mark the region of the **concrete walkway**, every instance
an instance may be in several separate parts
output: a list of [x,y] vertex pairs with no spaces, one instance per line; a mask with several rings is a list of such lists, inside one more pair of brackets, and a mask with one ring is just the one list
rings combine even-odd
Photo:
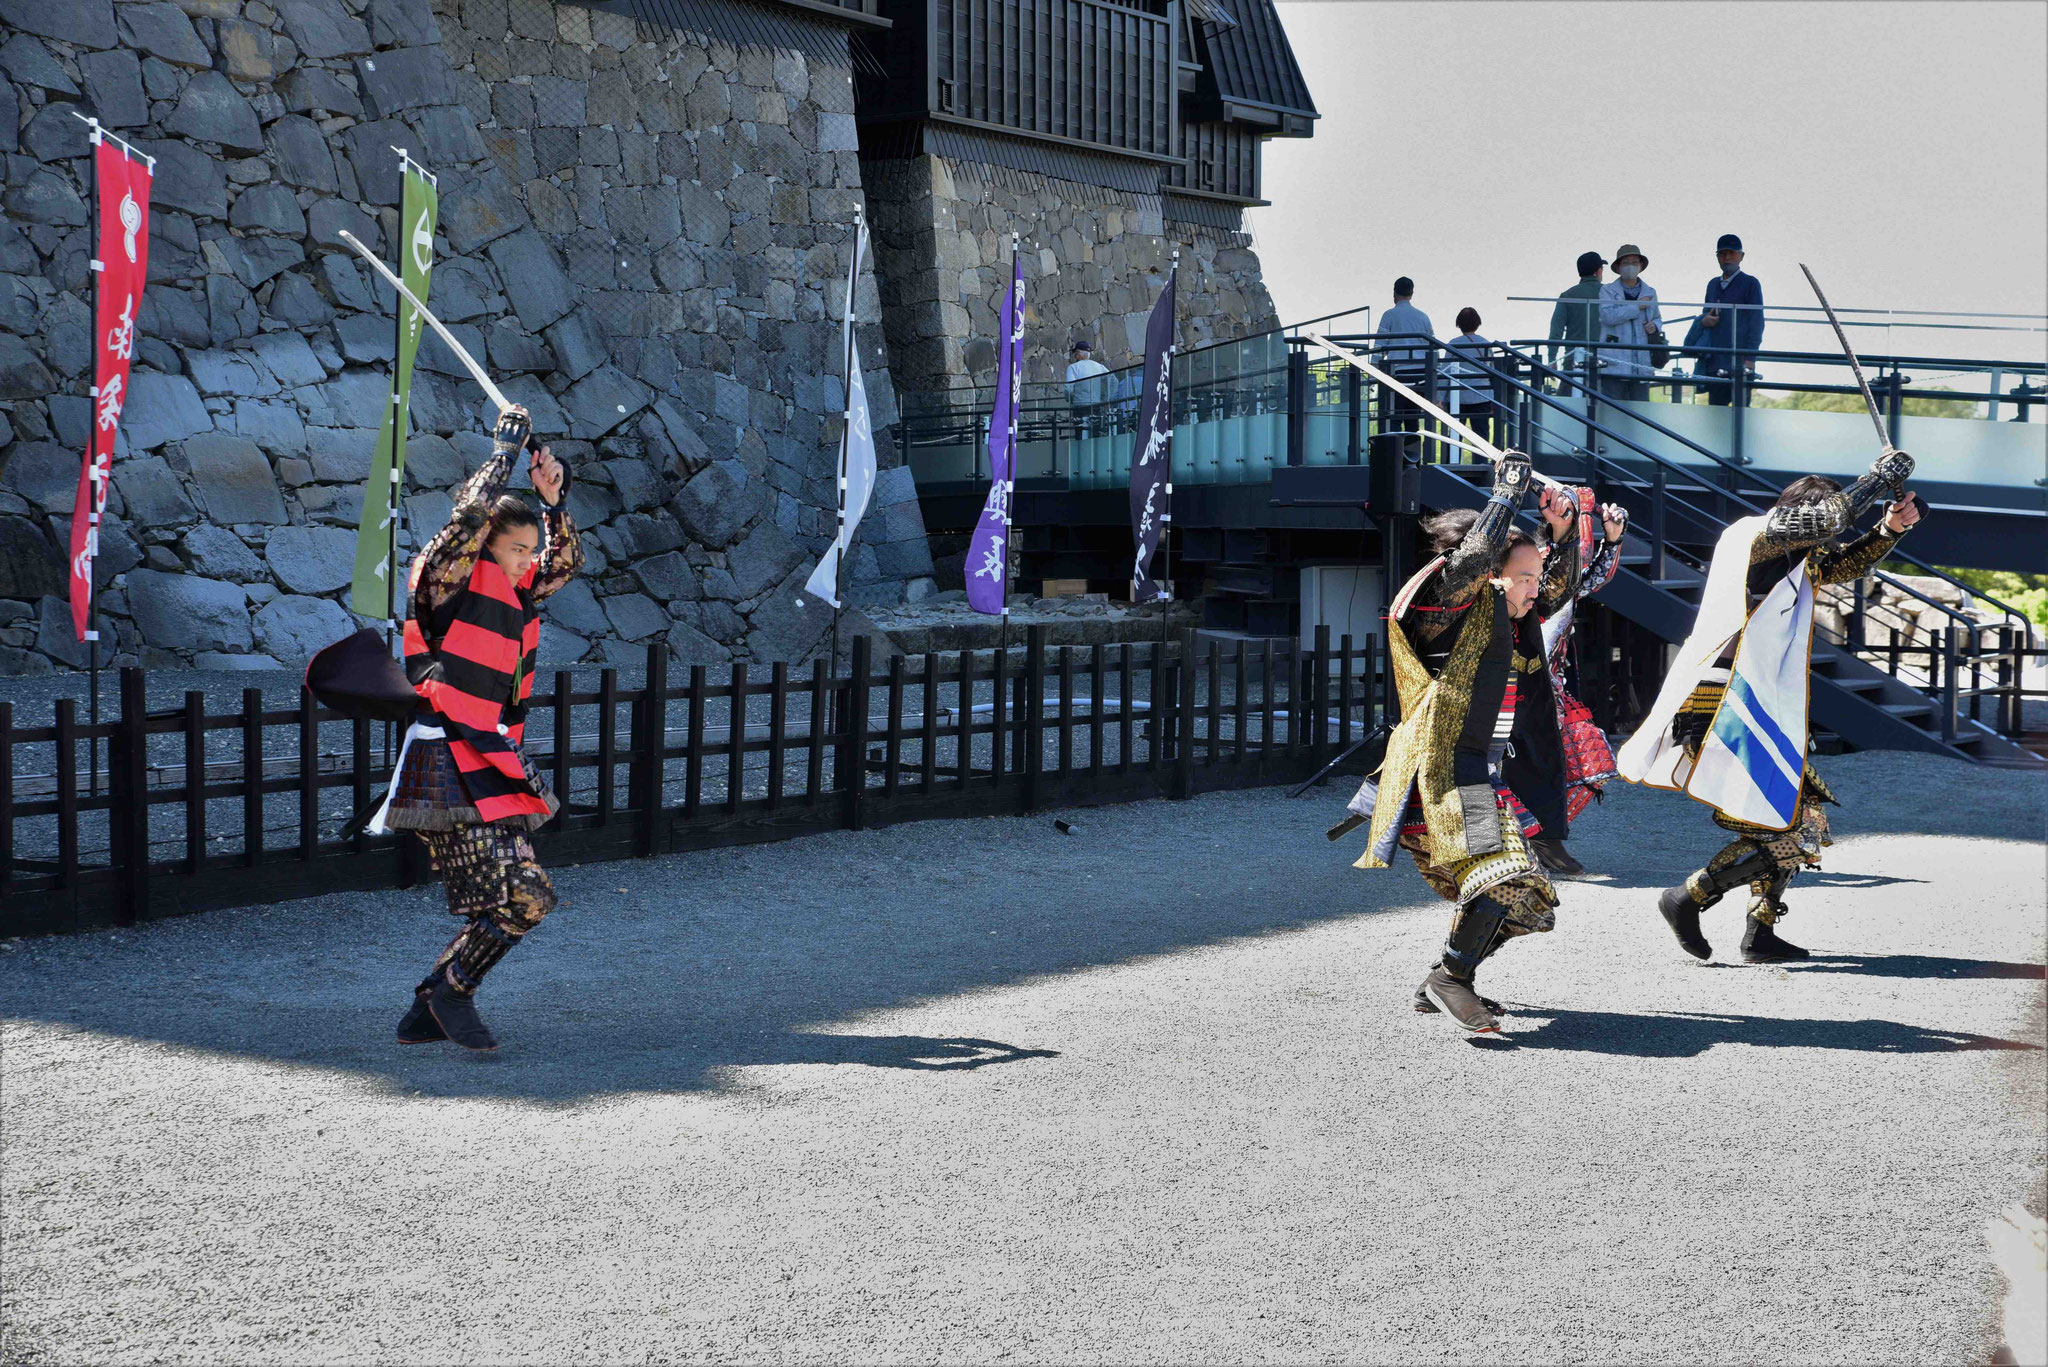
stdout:
[[1476,1044],[1407,1006],[1446,920],[1410,868],[1363,874],[1321,836],[1345,794],[1288,802],[1277,790],[1073,813],[1073,836],[1042,818],[931,823],[732,852],[563,870],[564,908],[492,978],[481,1001],[506,1047],[488,1058],[390,1042],[408,987],[451,930],[437,891],[321,899],[0,949],[0,1361],[33,1363],[226,1362],[1986,1362],[2002,1285],[1987,1260],[1984,1220],[2016,1199],[2042,1209],[2043,779],[1916,756],[1863,754],[1823,762],[1846,803],[1825,873],[1800,878],[1785,933],[1818,956],[1791,969],[1732,965],[1740,912],[1713,912],[1714,966],[1680,955],[1651,900],[1719,844],[1702,807],[1631,788],[1586,815],[1572,846],[1605,879],[1568,886],[1557,933],[1508,945],[1483,981],[1512,1004],[1511,1044]]

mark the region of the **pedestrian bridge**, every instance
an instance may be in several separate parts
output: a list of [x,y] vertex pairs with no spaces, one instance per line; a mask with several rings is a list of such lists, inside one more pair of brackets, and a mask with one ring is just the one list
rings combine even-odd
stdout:
[[[1583,374],[1548,366],[1534,345],[1492,344],[1482,354],[1457,353],[1433,338],[1380,338],[1363,333],[1356,312],[1187,352],[1174,362],[1173,532],[1164,570],[1215,631],[1304,638],[1319,624],[1360,635],[1376,630],[1386,588],[1412,569],[1416,513],[1485,496],[1486,470],[1388,411],[1376,384],[1305,337],[1311,329],[1363,357],[1413,356],[1413,383],[1488,431],[1497,443],[1530,451],[1542,471],[1629,506],[1633,522],[1624,577],[1602,597],[1619,621],[1593,672],[1615,667],[1605,722],[1619,728],[1653,694],[1666,642],[1682,639],[1713,544],[1729,521],[1766,507],[1799,474],[1860,475],[1878,449],[1877,434],[1838,353],[1766,353],[1763,359],[1802,379],[1752,385],[1750,407],[1709,407],[1694,376],[1661,376],[1648,402],[1617,402],[1586,391]],[[1919,462],[1913,484],[1934,510],[1892,563],[1831,610],[1830,631],[1850,679],[1825,706],[1844,745],[1924,748],[2021,761],[2025,697],[2040,696],[2038,633],[2020,609],[1963,585],[1943,567],[2048,572],[2048,428],[2040,398],[2048,372],[2042,363],[1878,355],[1866,357],[1891,439]],[[1131,544],[1126,500],[1138,388],[1135,368],[1097,378],[1094,390],[1027,386],[1020,417],[1014,512],[1024,580],[1076,579],[1115,593],[1128,581]],[[897,440],[916,477],[936,557],[961,551],[986,495],[989,390],[904,396]],[[1792,393],[1853,396],[1854,412],[1763,406]],[[1936,388],[1913,377],[1936,373],[1965,382]]]

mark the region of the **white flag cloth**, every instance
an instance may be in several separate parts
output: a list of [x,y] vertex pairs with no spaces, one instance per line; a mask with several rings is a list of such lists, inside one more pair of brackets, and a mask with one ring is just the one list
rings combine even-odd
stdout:
[[[1745,613],[1749,548],[1765,522],[1759,515],[1730,524],[1717,545],[1694,630],[1675,655],[1652,711],[1616,756],[1621,776],[1649,786],[1681,790],[1736,819],[1771,828],[1789,828],[1796,815],[1809,731],[1809,681],[1814,599],[1803,561],[1773,588],[1753,613]],[[1728,685],[1695,765],[1671,732],[1678,707],[1710,674],[1739,635]]]
[[870,501],[878,471],[867,398],[853,338],[853,311],[859,270],[868,241],[864,220],[860,225],[847,286],[841,350],[846,360],[847,402],[840,455],[841,513],[837,535],[806,582],[807,592],[840,608],[838,589],[841,564]]

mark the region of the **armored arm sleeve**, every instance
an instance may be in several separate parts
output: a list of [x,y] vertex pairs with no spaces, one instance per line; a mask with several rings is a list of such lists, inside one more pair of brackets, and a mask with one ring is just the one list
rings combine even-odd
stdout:
[[532,592],[536,601],[547,598],[568,584],[583,567],[584,557],[579,534],[564,501],[542,511],[543,545],[537,560],[537,569]]
[[1553,614],[1577,596],[1581,575],[1580,549],[1576,526],[1572,526],[1561,540],[1552,541],[1549,525],[1545,523],[1542,534],[1547,551],[1536,603],[1537,612],[1545,617]]
[[523,415],[509,411],[500,418],[492,456],[457,490],[450,520],[415,559],[409,581],[414,617],[429,614],[467,581],[487,538],[492,508],[509,480],[513,461],[529,430]]
[[1471,599],[1481,584],[1495,574],[1507,537],[1531,481],[1531,468],[1527,460],[1511,458],[1501,461],[1491,497],[1458,547],[1450,553],[1444,570],[1437,581],[1439,601],[1447,605],[1461,604]]
[[1845,533],[1862,513],[1877,501],[1897,496],[1915,465],[1911,456],[1902,451],[1890,451],[1879,457],[1868,472],[1842,491],[1816,500],[1771,509],[1763,533],[1756,539],[1752,562],[1781,554],[1796,554],[1829,541]]
[[1807,560],[1808,579],[1817,586],[1850,583],[1867,574],[1888,557],[1903,534],[1893,534],[1880,524],[1848,544],[1824,546],[1810,554]]
[[1584,598],[1596,593],[1612,580],[1619,567],[1621,543],[1608,541],[1603,538],[1596,541],[1591,558],[1583,571],[1577,597]]

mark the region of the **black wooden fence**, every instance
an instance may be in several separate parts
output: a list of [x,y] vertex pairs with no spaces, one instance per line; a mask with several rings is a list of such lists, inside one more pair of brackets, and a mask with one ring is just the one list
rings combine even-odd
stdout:
[[[535,837],[543,862],[565,864],[750,843],[927,818],[1004,814],[1300,781],[1372,730],[1378,693],[1375,638],[1332,644],[1322,628],[1311,651],[1283,642],[1199,642],[1190,630],[1171,642],[1051,648],[1037,626],[1022,649],[895,658],[877,672],[865,637],[855,641],[849,668],[730,665],[715,684],[701,665],[672,680],[665,647],[651,645],[640,687],[621,688],[614,668],[580,692],[567,670],[531,702],[525,749],[564,801],[560,815]],[[302,689],[296,708],[266,709],[261,689],[245,689],[238,712],[209,715],[205,693],[187,692],[183,706],[150,711],[144,671],[123,669],[115,719],[81,725],[74,700],[57,700],[51,726],[21,727],[11,704],[0,700],[0,936],[118,926],[178,914],[328,893],[410,886],[431,876],[417,841],[354,830],[391,772],[384,726],[328,712]]]

